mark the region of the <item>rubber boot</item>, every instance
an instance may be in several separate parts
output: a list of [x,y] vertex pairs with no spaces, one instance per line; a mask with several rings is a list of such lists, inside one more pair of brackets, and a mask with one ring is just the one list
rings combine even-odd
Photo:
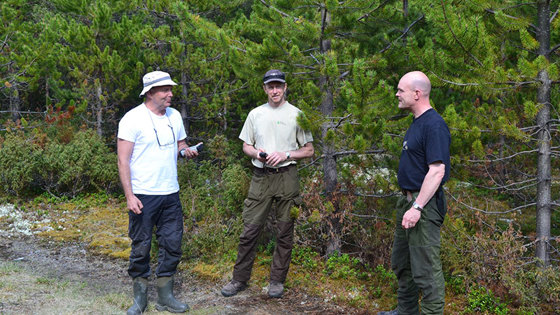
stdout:
[[147,290],[148,280],[145,278],[138,277],[133,280],[133,290],[134,298],[133,305],[127,310],[127,315],[139,315],[143,313],[147,306]]
[[158,298],[156,308],[159,311],[166,311],[174,313],[183,313],[189,310],[189,306],[176,300],[173,294],[173,277],[158,277],[157,280],[157,286]]

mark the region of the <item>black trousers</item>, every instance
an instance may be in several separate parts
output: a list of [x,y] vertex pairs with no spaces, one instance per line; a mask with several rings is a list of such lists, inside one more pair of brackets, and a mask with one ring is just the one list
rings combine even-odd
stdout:
[[178,192],[168,195],[136,195],[143,204],[142,213],[138,215],[129,210],[129,236],[132,240],[128,271],[129,275],[133,278],[141,277],[145,278],[149,277],[151,273],[150,266],[150,254],[153,228],[156,227],[156,235],[159,249],[158,254],[158,265],[156,269],[156,277],[168,277],[174,275],[182,254],[181,243],[183,232],[183,214]]

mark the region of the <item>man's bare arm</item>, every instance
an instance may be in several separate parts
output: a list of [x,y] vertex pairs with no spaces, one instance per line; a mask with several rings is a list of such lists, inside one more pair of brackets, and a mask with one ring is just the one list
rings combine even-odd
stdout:
[[124,193],[127,200],[127,208],[132,211],[136,214],[141,214],[143,206],[140,200],[133,194],[131,181],[130,160],[133,151],[134,143],[129,141],[124,140],[119,138],[117,141],[117,146],[118,164],[119,176]]

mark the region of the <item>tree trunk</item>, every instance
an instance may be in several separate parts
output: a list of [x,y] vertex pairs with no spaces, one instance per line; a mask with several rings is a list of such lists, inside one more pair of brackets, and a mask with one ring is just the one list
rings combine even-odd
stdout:
[[[537,100],[542,107],[537,116],[537,124],[539,128],[538,138],[537,185],[537,206],[536,229],[537,236],[536,253],[536,257],[543,268],[550,264],[548,248],[551,234],[551,143],[549,120],[550,122],[551,100],[551,81],[546,70],[541,70],[538,75],[538,79],[541,83],[538,92]],[[550,7],[549,1],[538,1],[538,24],[537,39],[540,45],[538,53],[548,58],[550,50]]]
[[103,125],[103,103],[101,99],[102,97],[102,90],[101,85],[99,82],[96,87],[97,104],[96,117],[96,127],[97,133],[99,136],[103,136],[102,123]]
[[[19,91],[17,87],[17,80],[13,80],[13,84],[10,85],[8,89],[9,97],[9,109],[11,116],[12,121],[16,121],[19,119],[20,105]],[[9,64],[8,69],[8,73],[11,73],[13,69]]]
[[187,83],[188,85],[187,78],[187,74],[183,71],[181,74],[181,80],[182,92],[183,100],[181,108],[181,115],[183,120],[184,126],[186,132],[189,137],[191,136],[189,131],[190,125],[189,117],[190,115],[190,109],[188,105],[188,92]]
[[[332,204],[333,213],[329,213],[329,236],[326,251],[329,256],[335,252],[340,252],[341,246],[341,224],[339,216],[339,209],[338,204],[334,195],[337,185],[337,167],[334,154],[335,150],[334,145],[327,140],[327,133],[329,129],[329,125],[327,122],[322,129],[322,150],[324,155],[323,166],[325,190],[327,201]],[[329,79],[328,75],[321,75],[319,79],[319,86],[322,92],[323,98],[320,107],[320,111],[324,117],[331,117],[334,110],[333,90],[329,87]],[[330,14],[324,6],[321,13],[322,23],[322,35],[320,41],[320,51],[325,56],[331,48],[331,41],[323,37],[325,28],[330,24]]]
[[20,116],[19,114],[20,112],[20,104],[19,91],[14,83],[11,88],[9,100],[10,111],[11,113],[11,118],[14,122],[18,120]]

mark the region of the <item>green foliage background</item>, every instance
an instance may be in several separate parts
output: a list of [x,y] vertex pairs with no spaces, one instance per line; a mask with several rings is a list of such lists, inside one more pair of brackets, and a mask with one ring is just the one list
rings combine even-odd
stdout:
[[[394,94],[399,78],[408,71],[422,70],[430,77],[433,87],[431,98],[434,107],[446,119],[452,134],[452,175],[447,187],[449,214],[443,230],[442,256],[448,285],[454,295],[463,296],[463,307],[473,312],[504,312],[502,301],[519,312],[559,312],[558,241],[560,234],[560,178],[559,171],[560,73],[558,68],[560,36],[559,1],[429,1],[373,0],[335,1],[283,0],[183,1],[64,0],[46,1],[3,0],[0,5],[0,182],[5,196],[25,199],[41,195],[76,198],[91,193],[119,194],[115,149],[117,122],[127,110],[140,103],[141,75],[157,69],[169,72],[180,85],[174,88],[174,106],[182,112],[190,143],[205,142],[207,148],[197,160],[179,163],[179,177],[186,224],[185,258],[207,264],[216,264],[226,273],[232,265],[241,224],[241,211],[250,177],[250,163],[242,153],[238,133],[249,110],[266,101],[261,85],[262,73],[271,68],[280,68],[288,74],[288,100],[306,113],[299,123],[314,133],[316,157],[300,163],[304,205],[298,210],[295,261],[311,274],[323,267],[322,277],[347,278],[367,283],[364,296],[383,300],[385,288],[394,293],[392,281],[384,281],[389,266],[395,196],[400,192],[395,177],[402,138],[412,118],[398,111]],[[550,269],[537,268],[534,245],[541,212],[535,205],[541,181],[549,182]],[[331,199],[326,198],[321,160],[328,153],[336,158],[337,188]],[[550,178],[538,178],[539,145],[546,141],[550,146]],[[326,257],[326,243],[334,230],[342,241],[339,258]],[[326,91],[332,92],[333,110],[327,115],[320,109]],[[262,256],[275,239],[268,228],[262,239]],[[549,30],[539,23],[539,8],[548,7]],[[552,83],[547,102],[539,101],[544,81]],[[540,31],[547,33],[551,48],[543,53]],[[545,109],[551,112],[547,122],[538,122]],[[354,305],[366,307],[364,300],[353,300]],[[331,229],[335,221],[342,223],[340,229]]]

